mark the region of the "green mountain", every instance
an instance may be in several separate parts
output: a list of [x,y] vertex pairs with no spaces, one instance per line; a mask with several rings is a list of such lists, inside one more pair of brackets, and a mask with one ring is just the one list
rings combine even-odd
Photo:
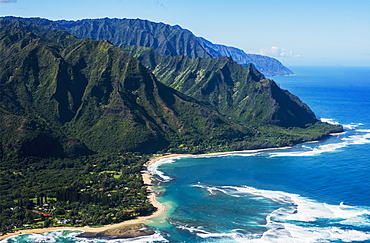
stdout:
[[133,46],[121,45],[121,48],[131,53],[155,74],[158,79],[165,84],[175,89],[196,99],[209,103],[217,108],[220,113],[236,122],[245,126],[275,125],[283,127],[304,127],[308,124],[312,124],[318,122],[314,114],[309,107],[299,100],[299,98],[284,90],[280,89],[274,81],[266,79],[252,64],[245,68],[242,67],[230,58],[226,57],[215,58],[211,59],[199,58],[192,59],[185,56],[165,56],[152,49]]
[[166,56],[150,48],[131,46],[116,47],[107,40],[78,39],[73,35],[49,25],[39,26],[35,22],[21,19],[0,20],[0,232],[7,232],[29,224],[31,228],[40,227],[61,226],[60,219],[68,220],[68,226],[100,225],[114,223],[149,214],[155,210],[147,199],[147,192],[140,173],[149,153],[157,152],[200,153],[284,146],[306,141],[326,138],[331,132],[342,131],[342,127],[319,122],[310,109],[295,96],[280,88],[271,80],[266,78],[251,65],[245,69],[228,57],[191,59],[185,56]]
[[173,26],[161,23],[157,23],[146,20],[136,19],[111,19],[107,18],[101,19],[87,19],[75,21],[69,21],[63,20],[57,21],[53,21],[37,18],[31,18],[30,20],[44,27],[65,30],[79,38],[89,38],[95,40],[108,40],[116,46],[123,44],[147,47],[150,47],[165,55],[182,56],[187,56],[191,58],[195,58],[199,57],[206,58],[215,58],[225,56],[231,56],[237,63],[248,66],[251,62],[260,71],[264,74],[270,76],[294,74],[293,72],[284,66],[277,60],[273,58],[265,56],[253,54],[247,54],[238,48],[215,44],[201,37],[197,37],[191,32],[177,25]]
[[[79,139],[90,149],[96,151],[136,151],[153,152],[166,148],[171,144],[182,143],[181,141],[207,140],[207,138],[221,138],[238,137],[246,135],[238,125],[231,123],[212,108],[158,82],[153,75],[134,58],[107,41],[80,40],[62,31],[52,32],[29,32],[23,29],[7,26],[6,21],[2,21],[0,40],[1,49],[0,68],[0,106],[4,113],[29,118],[38,118],[70,137]],[[38,28],[27,23],[25,29]]]
[[[192,59],[185,56],[165,56],[151,49],[131,46],[128,50],[154,73],[156,77],[136,59],[126,52],[103,40],[78,39],[66,32],[49,27],[41,27],[33,21],[12,19],[2,21],[1,38],[0,80],[1,89],[0,108],[6,113],[31,119],[38,118],[50,127],[67,138],[62,141],[70,139],[78,141],[92,151],[132,151],[153,152],[164,149],[175,149],[179,146],[187,148],[191,151],[208,150],[222,150],[280,146],[313,139],[327,135],[329,131],[339,129],[317,121],[312,111],[295,96],[279,88],[272,80],[267,79],[251,65],[245,69],[229,58],[198,58]],[[232,148],[226,144],[233,142]],[[296,130],[283,128],[296,127]],[[62,148],[67,147],[60,141]],[[277,134],[271,136],[271,131]]]

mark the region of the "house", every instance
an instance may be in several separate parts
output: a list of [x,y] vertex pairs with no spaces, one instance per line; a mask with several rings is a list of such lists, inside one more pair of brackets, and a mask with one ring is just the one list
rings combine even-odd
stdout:
[[67,220],[62,220],[58,221],[58,223],[63,224],[65,224],[70,223],[70,219],[65,219]]

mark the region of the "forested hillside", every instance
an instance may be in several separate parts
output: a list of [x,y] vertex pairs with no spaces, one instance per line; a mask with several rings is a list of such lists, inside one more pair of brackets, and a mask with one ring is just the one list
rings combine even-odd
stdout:
[[148,202],[146,188],[142,181],[140,170],[151,154],[157,152],[200,153],[284,146],[301,142],[325,138],[330,132],[341,131],[342,127],[319,122],[311,110],[296,97],[281,89],[271,80],[267,79],[251,65],[244,69],[228,57],[214,59],[165,56],[148,48],[127,47],[123,50],[106,40],[79,39],[65,31],[38,25],[33,21],[18,19],[0,20],[0,231],[5,232],[20,228],[62,225],[97,225],[113,223],[153,212],[155,208]]
[[243,68],[230,58],[226,57],[209,59],[203,58],[196,58],[192,59],[185,56],[166,56],[157,52],[152,49],[125,45],[121,45],[121,48],[131,53],[155,74],[158,79],[165,84],[198,100],[208,102],[213,106],[217,108],[220,113],[232,120],[244,126],[248,126],[277,125],[283,127],[301,127],[318,122],[314,114],[309,107],[299,100],[299,98],[284,90],[280,89],[274,81],[266,78],[252,65]]

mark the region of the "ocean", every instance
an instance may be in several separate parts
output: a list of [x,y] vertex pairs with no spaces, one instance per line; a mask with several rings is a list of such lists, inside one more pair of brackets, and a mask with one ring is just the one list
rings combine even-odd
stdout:
[[309,105],[318,117],[324,121],[343,124],[346,133],[333,136],[324,141],[300,144],[288,149],[269,150],[253,153],[239,153],[215,156],[194,156],[166,159],[152,165],[149,169],[160,183],[154,189],[159,193],[158,200],[166,206],[166,213],[160,217],[149,220],[148,225],[158,229],[155,235],[126,240],[77,239],[78,231],[54,231],[39,235],[33,234],[17,236],[0,241],[1,243],[22,242],[111,242],[283,242],[370,242],[370,67],[341,67],[290,67],[296,74],[291,76],[272,77],[281,87],[288,90]]

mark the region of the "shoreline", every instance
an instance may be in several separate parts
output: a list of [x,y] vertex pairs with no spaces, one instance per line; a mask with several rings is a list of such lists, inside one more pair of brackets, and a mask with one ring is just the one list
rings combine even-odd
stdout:
[[[239,151],[221,152],[206,154],[195,155],[187,154],[170,154],[158,156],[156,158],[155,154],[144,166],[146,168],[142,172],[143,184],[147,186],[149,194],[148,195],[149,202],[158,209],[151,215],[138,217],[138,218],[125,221],[115,224],[107,225],[98,228],[94,228],[86,226],[82,227],[67,227],[59,226],[57,227],[41,228],[20,230],[10,233],[4,235],[0,235],[0,241],[5,239],[11,237],[17,236],[23,234],[38,234],[45,233],[50,231],[63,230],[76,230],[85,232],[90,233],[100,233],[108,230],[117,229],[122,227],[136,225],[145,223],[146,220],[157,217],[164,213],[166,211],[164,205],[157,201],[155,193],[151,188],[152,184],[152,179],[151,181],[152,174],[148,171],[148,167],[153,164],[159,161],[164,159],[184,157],[209,156],[215,156],[232,154],[241,153],[253,153],[262,151],[266,150],[277,149],[284,149],[282,148],[265,148],[267,149],[249,150]],[[288,146],[283,148],[289,148]]]
[[152,214],[147,216],[143,216],[133,219],[121,222],[121,223],[107,225],[98,228],[94,228],[86,226],[82,227],[63,227],[63,226],[44,228],[30,229],[20,230],[10,233],[4,235],[0,235],[0,241],[5,239],[11,237],[23,234],[38,234],[45,233],[50,231],[63,230],[76,230],[85,232],[90,233],[98,233],[103,232],[108,230],[117,229],[122,227],[135,225],[139,224],[143,224],[147,220],[158,216],[165,212],[165,207],[160,203],[156,200],[155,192],[151,188],[152,184],[152,180],[150,179],[152,176],[147,169],[149,165],[153,164],[162,159],[166,159],[167,158],[185,156],[180,154],[172,154],[158,157],[154,157],[149,160],[145,165],[146,169],[142,172],[143,182],[147,186],[149,193],[148,198],[150,202],[153,206],[158,209]]
[[[38,234],[45,233],[50,231],[63,230],[76,230],[85,232],[90,233],[100,233],[108,230],[117,229],[122,227],[135,225],[140,224],[144,224],[146,220],[157,217],[164,213],[166,210],[164,205],[157,201],[155,193],[151,187],[153,186],[151,178],[153,176],[148,170],[149,166],[153,165],[159,161],[164,159],[184,157],[216,156],[230,155],[235,154],[252,153],[256,153],[271,150],[280,150],[292,148],[291,146],[284,146],[286,147],[274,148],[270,148],[256,149],[237,151],[222,152],[218,152],[203,154],[194,155],[190,154],[170,154],[157,156],[155,155],[148,161],[144,164],[145,170],[142,171],[142,176],[145,187],[146,186],[149,193],[148,198],[150,202],[157,210],[153,214],[146,216],[142,216],[135,219],[124,221],[120,223],[107,225],[97,228],[92,228],[87,226],[81,227],[55,227],[32,229],[28,229],[16,231],[12,233],[8,233],[4,235],[0,235],[0,241],[5,239],[11,237],[23,234]],[[345,133],[345,132],[339,133],[331,133],[330,136],[341,135]],[[310,141],[313,142],[320,142],[318,141]]]

